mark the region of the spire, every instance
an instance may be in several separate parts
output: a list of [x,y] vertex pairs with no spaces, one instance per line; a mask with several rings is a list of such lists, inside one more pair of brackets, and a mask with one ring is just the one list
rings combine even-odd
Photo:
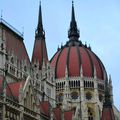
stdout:
[[79,30],[77,28],[77,24],[75,18],[74,6],[74,2],[72,0],[72,10],[71,17],[70,28],[68,32],[68,38],[71,40],[78,40],[79,36]]
[[42,65],[48,61],[48,57],[46,44],[45,37],[45,33],[43,29],[42,19],[42,15],[41,4],[40,2],[39,9],[38,24],[36,32],[34,45],[32,57],[32,63],[35,63],[35,65],[37,60],[39,63],[39,69],[41,70],[42,69]]
[[108,83],[108,79],[106,79],[105,84],[105,100],[103,104],[102,116],[101,120],[115,120],[114,112],[113,111],[112,104],[110,98],[109,88]]
[[39,10],[38,19],[38,23],[36,33],[36,37],[40,37],[45,38],[45,33],[43,29],[42,18],[42,11],[41,6],[41,2],[40,0]]
[[108,83],[108,79],[106,79],[105,84],[105,98],[104,105],[107,106],[112,106],[111,100],[110,97],[109,88]]

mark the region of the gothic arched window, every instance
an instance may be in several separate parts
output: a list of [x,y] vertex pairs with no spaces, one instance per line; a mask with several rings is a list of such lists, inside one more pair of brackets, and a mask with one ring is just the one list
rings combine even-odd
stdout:
[[72,92],[71,95],[72,99],[76,100],[78,97],[78,93],[76,92]]
[[92,98],[92,94],[89,92],[87,92],[86,95],[86,99],[89,100]]
[[94,120],[93,117],[93,111],[89,106],[88,108],[88,120]]

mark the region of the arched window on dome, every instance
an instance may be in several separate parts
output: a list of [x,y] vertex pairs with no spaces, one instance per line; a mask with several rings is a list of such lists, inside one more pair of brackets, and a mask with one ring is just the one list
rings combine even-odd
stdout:
[[73,82],[72,80],[71,85],[73,88]]
[[86,82],[84,80],[84,87],[86,87]]
[[86,87],[89,87],[89,83],[90,82],[86,81]]
[[60,84],[58,82],[58,90],[60,88]]
[[90,87],[92,87],[92,82],[90,82]]
[[76,82],[76,87],[78,87],[77,80]]
[[69,81],[69,85],[71,88],[71,81]]
[[78,87],[80,87],[80,81],[78,81]]
[[71,95],[72,99],[76,100],[77,98],[78,100],[78,93],[76,92],[72,92]]
[[93,116],[93,112],[92,108],[88,107],[88,120],[94,120]]
[[94,82],[92,82],[92,86],[94,89]]
[[63,90],[64,83],[62,81],[62,88]]
[[88,80],[88,87],[90,87],[90,82]]
[[75,80],[74,82],[74,88],[75,86]]
[[59,84],[60,86],[60,90],[61,88],[61,82]]

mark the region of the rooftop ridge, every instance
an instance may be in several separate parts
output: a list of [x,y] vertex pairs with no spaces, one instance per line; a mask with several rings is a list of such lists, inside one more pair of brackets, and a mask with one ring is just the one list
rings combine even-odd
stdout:
[[16,34],[23,39],[23,33],[22,33],[19,31],[14,27],[7,22],[2,18],[0,18],[0,23],[1,23],[10,29]]

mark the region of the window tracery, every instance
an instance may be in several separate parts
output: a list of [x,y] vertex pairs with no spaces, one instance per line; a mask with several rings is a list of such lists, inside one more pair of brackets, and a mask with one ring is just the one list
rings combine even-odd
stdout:
[[89,106],[88,108],[88,120],[94,120],[93,117],[93,111]]
[[71,95],[72,99],[76,100],[78,97],[78,93],[76,92],[72,92]]
[[86,93],[86,98],[87,100],[91,100],[92,96],[93,95],[89,92]]

